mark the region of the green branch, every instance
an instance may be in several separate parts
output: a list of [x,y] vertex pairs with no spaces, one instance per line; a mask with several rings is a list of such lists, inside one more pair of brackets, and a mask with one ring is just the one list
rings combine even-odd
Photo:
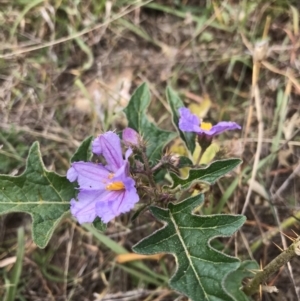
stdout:
[[243,290],[249,297],[257,292],[258,292],[260,285],[266,282],[269,277],[277,271],[285,264],[290,261],[293,257],[298,256],[300,256],[300,237],[298,237],[291,245],[278,256],[273,260],[261,271],[257,273],[248,285],[243,288]]

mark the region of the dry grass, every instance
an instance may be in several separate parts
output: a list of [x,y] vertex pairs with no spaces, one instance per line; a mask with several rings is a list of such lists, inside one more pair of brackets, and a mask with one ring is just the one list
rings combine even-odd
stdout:
[[[202,103],[207,96],[212,102],[205,118],[214,122],[221,120],[233,120],[243,125],[242,142],[242,156],[244,163],[236,180],[223,180],[214,187],[211,197],[219,211],[236,213],[244,211],[249,220],[230,247],[242,258],[253,257],[264,265],[280,252],[273,242],[285,248],[285,234],[291,236],[300,232],[299,169],[300,86],[299,73],[299,1],[206,1],[137,1],[105,1],[87,0],[75,5],[76,1],[27,1],[15,0],[1,2],[0,20],[1,30],[0,65],[0,143],[0,172],[18,174],[22,172],[28,148],[37,139],[40,143],[47,168],[62,174],[66,172],[71,154],[85,137],[112,128],[122,129],[126,122],[120,111],[127,103],[131,92],[143,81],[149,82],[153,98],[151,110],[160,126],[171,128],[166,107],[164,89],[168,83],[178,90],[186,103]],[[26,225],[26,239],[24,260],[15,300],[179,300],[177,295],[168,289],[165,281],[174,269],[173,257],[166,257],[158,262],[144,261],[153,273],[142,272],[137,265],[118,263],[115,256],[123,250],[116,249],[118,245],[129,251],[132,245],[157,227],[149,214],[145,214],[133,223],[128,216],[122,216],[109,225],[106,236],[100,237],[67,218],[58,228],[46,249],[39,251],[31,241],[28,216],[13,214],[1,218],[0,247],[0,263],[15,256],[17,247],[16,232],[19,225]],[[279,287],[280,294],[262,294],[262,300],[298,300],[300,285],[299,259],[295,259],[288,268],[284,268],[268,283]],[[13,264],[9,260],[0,271],[0,297],[5,291],[5,281]],[[223,142],[234,150],[239,151],[239,140],[228,140]]]

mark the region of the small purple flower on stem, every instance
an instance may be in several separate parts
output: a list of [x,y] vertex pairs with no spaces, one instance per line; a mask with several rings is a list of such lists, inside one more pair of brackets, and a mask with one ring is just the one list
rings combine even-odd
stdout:
[[132,154],[132,150],[128,149],[125,155],[125,160],[123,159],[120,139],[114,132],[107,132],[97,137],[93,142],[92,149],[94,154],[101,155],[105,158],[107,164],[105,165],[99,163],[85,162],[74,162],[67,173],[67,177],[70,182],[78,181],[79,186],[78,201],[71,199],[71,213],[77,219],[79,223],[92,222],[97,216],[101,218],[102,222],[107,223],[115,217],[123,213],[130,211],[139,200],[135,186],[135,182],[129,175],[128,157]]
[[134,130],[131,128],[128,127],[123,130],[122,139],[125,144],[125,145],[130,146],[137,146],[139,145],[139,141],[140,137],[138,133]]
[[199,135],[204,135],[209,137],[207,138],[210,138],[223,132],[229,130],[241,129],[241,128],[237,123],[233,122],[228,122],[222,121],[213,126],[209,123],[204,122],[200,122],[200,119],[195,115],[191,113],[189,109],[185,108],[180,108],[179,111],[180,115],[179,126],[180,130],[188,132],[193,132]]

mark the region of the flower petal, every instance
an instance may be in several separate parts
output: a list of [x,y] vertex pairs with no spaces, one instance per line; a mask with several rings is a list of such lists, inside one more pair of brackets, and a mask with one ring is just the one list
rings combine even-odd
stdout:
[[69,181],[72,182],[76,181],[76,180],[78,176],[78,174],[75,168],[71,165],[71,166],[67,172],[66,176]]
[[103,165],[90,162],[74,162],[71,166],[67,173],[67,179],[71,182],[77,180],[80,187],[80,189],[99,189],[103,188],[105,184],[109,181],[109,177],[110,173]]
[[129,211],[139,199],[135,186],[135,181],[129,175],[129,168],[128,157],[133,153],[130,148],[126,151],[125,160],[123,159],[120,139],[114,132],[108,132],[94,139],[93,146],[93,152],[100,155],[103,155],[107,163],[105,166],[90,162],[73,162],[67,173],[67,178],[72,182],[77,180],[79,187],[78,201],[71,199],[71,213],[80,223],[89,222],[93,222],[97,215],[106,223],[123,212]]
[[91,223],[95,220],[96,216],[96,212],[95,207],[96,201],[101,194],[101,191],[88,191],[82,190],[78,195],[79,202],[74,199],[71,200],[71,206],[70,210],[72,215],[77,219],[80,224],[88,222]]
[[179,125],[180,130],[188,132],[193,132],[197,133],[202,130],[201,129],[199,125],[200,123],[200,122],[199,118],[195,115],[191,113],[189,109],[185,108],[180,108],[179,111],[180,114]]
[[203,129],[200,125],[200,121],[198,117],[190,112],[190,110],[186,108],[180,108],[179,111],[180,114],[179,125],[180,130],[188,132],[193,132],[199,135],[202,134],[209,136],[214,136],[219,134],[225,131],[230,130],[241,129],[241,128],[237,123],[233,122],[227,122],[223,121],[213,126],[208,130]]
[[103,222],[107,223],[114,218],[122,213],[130,211],[139,200],[139,197],[136,190],[134,186],[135,183],[133,179],[127,178],[124,182],[125,186],[125,190],[121,191],[110,191],[110,193],[105,195],[101,200],[101,202],[96,202],[96,212]]
[[93,141],[92,146],[93,153],[97,154],[98,155],[103,155],[106,160],[107,164],[112,171],[115,172],[124,164],[122,153],[121,143],[120,139],[117,134],[111,131],[105,133],[100,135]]
[[234,122],[230,122],[222,121],[213,126],[210,130],[206,131],[207,130],[203,130],[201,131],[207,135],[212,136],[213,136],[217,135],[225,131],[230,130],[241,129],[241,126]]
[[125,160],[127,161],[130,156],[133,152],[131,148],[128,148],[125,154]]

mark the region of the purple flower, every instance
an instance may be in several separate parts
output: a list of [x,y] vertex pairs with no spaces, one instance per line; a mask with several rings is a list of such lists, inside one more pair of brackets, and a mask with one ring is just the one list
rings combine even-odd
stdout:
[[241,129],[241,128],[237,123],[233,122],[228,122],[222,121],[213,126],[210,123],[202,122],[200,120],[197,116],[191,113],[189,109],[185,108],[180,108],[179,111],[180,114],[179,125],[180,130],[188,132],[193,132],[199,135],[204,135],[210,137],[210,138],[223,132],[229,130]]
[[128,157],[132,154],[132,150],[128,149],[125,155],[125,160],[123,159],[120,139],[116,134],[110,131],[99,136],[93,141],[92,146],[93,153],[103,156],[106,161],[106,165],[98,163],[86,162],[73,162],[67,173],[67,177],[70,182],[78,181],[79,186],[78,201],[71,199],[71,213],[77,219],[79,223],[93,222],[96,217],[100,217],[103,222],[107,223],[114,218],[122,213],[130,211],[139,200],[135,186],[135,182],[129,175]]
[[139,135],[136,131],[131,128],[128,127],[123,130],[122,139],[125,144],[125,145],[130,146],[130,145],[134,146],[138,146],[139,144]]

